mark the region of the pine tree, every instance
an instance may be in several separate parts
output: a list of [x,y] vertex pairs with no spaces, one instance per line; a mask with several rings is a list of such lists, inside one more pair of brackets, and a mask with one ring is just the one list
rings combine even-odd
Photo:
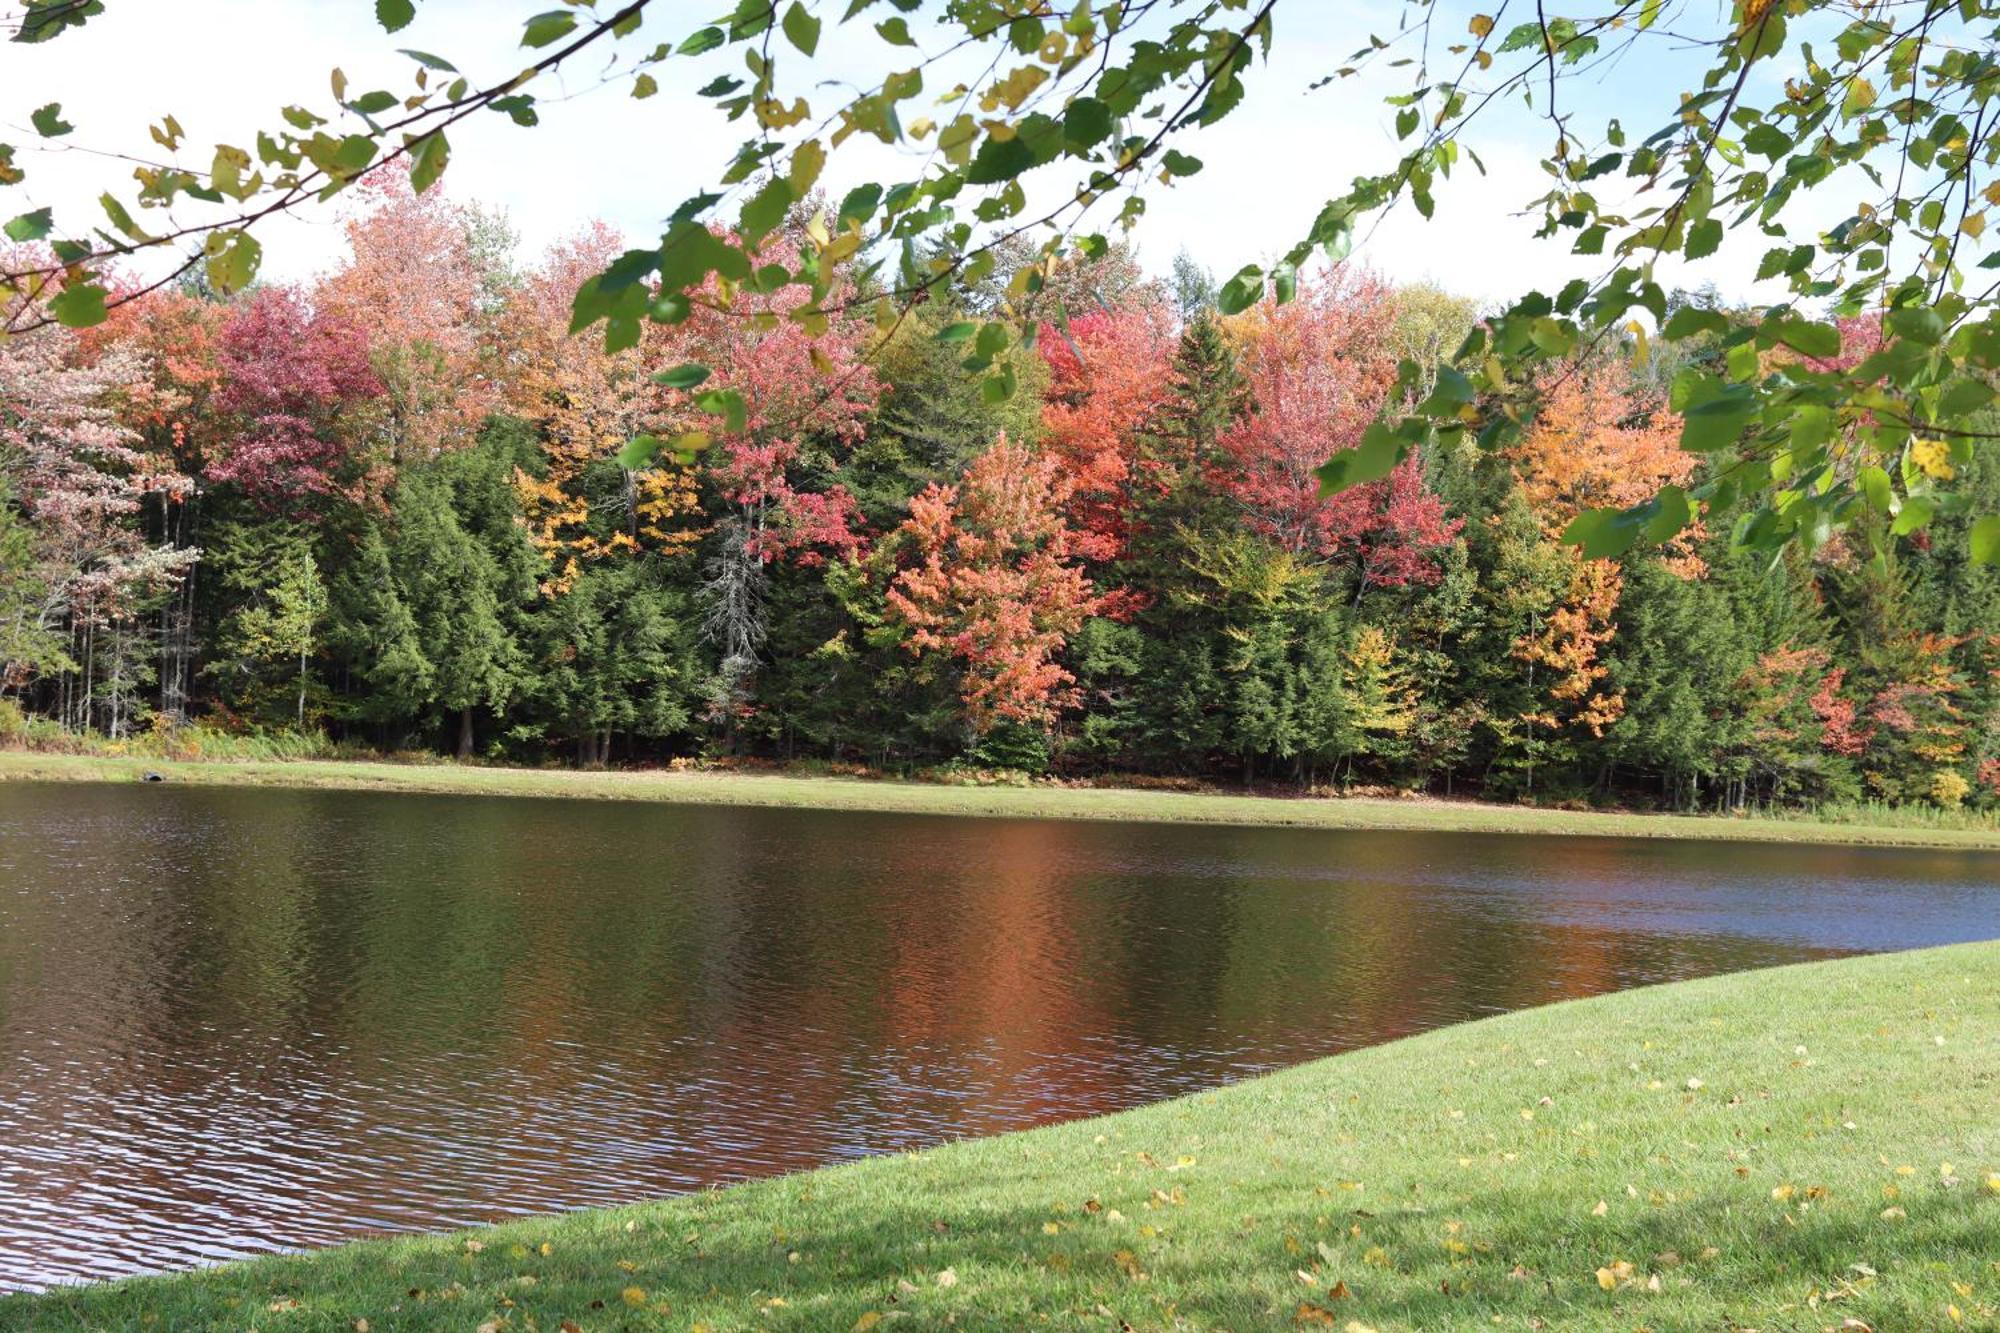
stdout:
[[503,617],[503,604],[512,592],[495,557],[463,527],[451,504],[451,488],[434,469],[421,468],[406,472],[394,499],[395,532],[390,554],[418,636],[431,663],[430,702],[457,721],[456,753],[462,758],[470,757],[475,746],[475,709],[502,710],[519,688],[522,653]]

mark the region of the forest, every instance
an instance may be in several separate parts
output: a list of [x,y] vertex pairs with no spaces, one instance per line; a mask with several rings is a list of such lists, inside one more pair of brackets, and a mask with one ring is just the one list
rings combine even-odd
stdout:
[[[1735,514],[1715,512],[1659,550],[1588,560],[1559,536],[1580,508],[1632,504],[1732,461],[1681,450],[1674,384],[1688,365],[1745,352],[1722,341],[1600,345],[1547,371],[1540,412],[1504,451],[1431,447],[1374,483],[1323,496],[1316,470],[1391,407],[1401,362],[1444,365],[1484,312],[1438,289],[1395,286],[1354,265],[1301,276],[1296,300],[1224,315],[1196,257],[1154,280],[1123,250],[1083,269],[1059,269],[1023,246],[981,278],[877,323],[860,300],[805,310],[809,209],[764,244],[773,261],[616,350],[571,332],[573,296],[626,247],[594,224],[525,264],[503,217],[387,173],[352,191],[345,259],[314,282],[257,285],[226,300],[190,281],[117,306],[94,328],[49,327],[0,343],[0,744],[203,754],[250,736],[295,746],[593,766],[736,756],[931,770],[1186,778],[1327,790],[1365,788],[1714,809],[1870,801],[1951,808],[2000,806],[2000,571],[1970,564],[1961,517],[1881,519],[1776,558],[1742,548]],[[1022,266],[1034,268],[1044,320],[1032,345],[988,346],[981,325]],[[1972,512],[2000,510],[2000,468],[1919,444],[1915,463],[1973,497]],[[1882,342],[1878,318],[1840,320],[1844,365]],[[709,412],[725,389],[743,405],[715,430]],[[641,458],[633,440],[697,445]]]

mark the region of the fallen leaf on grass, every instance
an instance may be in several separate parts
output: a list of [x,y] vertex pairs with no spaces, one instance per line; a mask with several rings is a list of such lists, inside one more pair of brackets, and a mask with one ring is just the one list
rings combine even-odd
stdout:
[[882,1322],[882,1316],[879,1312],[871,1310],[866,1312],[859,1317],[852,1327],[854,1333],[866,1333]]
[[935,1277],[936,1286],[946,1288],[952,1287],[958,1284],[959,1279],[954,1270],[948,1268],[938,1272]]

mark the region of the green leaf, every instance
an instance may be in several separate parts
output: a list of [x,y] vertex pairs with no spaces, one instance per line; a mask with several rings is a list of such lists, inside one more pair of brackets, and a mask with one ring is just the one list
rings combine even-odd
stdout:
[[375,10],[378,21],[386,32],[394,33],[409,25],[414,19],[416,10],[413,0],[376,0]]
[[458,72],[454,65],[438,56],[415,49],[400,49],[398,53],[406,56],[429,69],[442,72],[453,73]]
[[1114,121],[1113,115],[1108,105],[1094,97],[1078,97],[1071,102],[1064,112],[1064,135],[1071,149],[1087,150],[1107,138],[1112,132]]
[[577,17],[574,11],[565,9],[545,12],[528,19],[525,25],[521,45],[525,47],[538,49],[554,43],[575,30],[577,26]]
[[30,3],[19,17],[17,30],[12,40],[17,43],[36,44],[50,40],[104,12],[104,0],[43,0],[42,4]]
[[52,229],[52,208],[45,207],[15,217],[3,225],[4,234],[11,240],[18,243],[27,243],[40,240],[49,234]]
[[1653,546],[1663,543],[1684,530],[1694,516],[1685,491],[1681,486],[1669,484],[1662,486],[1654,499],[1634,510],[1634,516],[1642,522],[1642,538]]
[[1003,141],[988,136],[964,174],[967,183],[976,185],[995,184],[1012,180],[1035,164],[1034,150],[1019,134]]
[[209,281],[220,294],[229,295],[242,290],[254,279],[261,262],[261,244],[251,235],[239,228],[211,234],[205,246],[205,270]]
[[413,190],[421,195],[437,182],[448,164],[450,153],[449,144],[443,132],[439,130],[425,136],[411,150],[412,165],[410,179]]
[[621,467],[628,471],[637,471],[646,468],[665,446],[665,442],[653,435],[645,434],[633,438],[624,445],[616,456]]
[[1866,465],[1859,470],[1856,477],[1859,487],[1871,508],[1880,513],[1888,513],[1893,505],[1894,493],[1890,478],[1885,470],[1877,465]]
[[903,46],[915,46],[915,42],[909,33],[906,20],[900,17],[892,17],[876,24],[876,30],[890,45]]
[[65,286],[49,304],[50,311],[61,325],[72,328],[91,327],[102,323],[107,316],[107,294],[104,288],[94,283],[79,282]]
[[1662,330],[1662,337],[1672,341],[1677,341],[1705,332],[1722,333],[1730,327],[1726,317],[1721,311],[1690,305],[1684,305],[1675,311]]
[[643,100],[654,96],[658,90],[658,84],[656,78],[649,73],[641,73],[636,76],[633,82],[631,95],[634,99]]
[[1731,385],[1717,396],[1688,409],[1685,414],[1681,443],[1683,451],[1701,453],[1711,452],[1733,445],[1758,410],[1758,401],[1753,393],[1741,385]]
[[1885,326],[1893,333],[1912,342],[1933,347],[1942,339],[1945,331],[1945,322],[1936,310],[1926,305],[1892,310],[1884,319]]
[[1251,265],[1244,268],[1226,282],[1217,293],[1217,304],[1223,315],[1237,314],[1255,304],[1262,297],[1264,288],[1264,276],[1261,267]]
[[815,54],[822,27],[821,20],[811,14],[799,0],[793,0],[782,21],[782,29],[785,35],[798,50],[809,57]]
[[745,241],[752,246],[775,230],[783,221],[796,196],[795,191],[789,180],[783,177],[774,177],[745,204],[741,214],[741,231]]
[[2000,565],[2000,516],[1988,515],[1979,519],[1972,525],[1970,533],[1970,548],[1972,561],[1979,564]]
[[58,137],[72,132],[74,126],[62,119],[60,102],[51,102],[34,111],[30,117],[32,125],[42,137]]
[[100,199],[101,205],[112,222],[123,234],[132,239],[144,243],[150,243],[155,239],[138,226],[123,203],[107,191]]
[[747,426],[747,407],[739,392],[732,390],[712,390],[696,395],[695,401],[700,410],[724,417],[726,433],[741,434]]
[[1356,447],[1336,453],[1318,472],[1321,495],[1329,495],[1384,478],[1402,461],[1407,444],[1385,425],[1378,422],[1369,427]]
[[1630,519],[1625,511],[1607,508],[1582,511],[1561,531],[1560,540],[1564,544],[1580,548],[1582,555],[1589,559],[1610,559],[1623,555],[1636,543],[1640,535],[1640,524]]
[[1164,155],[1163,162],[1166,169],[1175,176],[1183,177],[1195,175],[1203,169],[1204,163],[1199,159],[1169,148]]
[[1928,498],[1912,496],[1906,498],[1891,528],[1893,535],[1906,536],[1925,527],[1935,515],[1936,507]]
[[335,149],[331,161],[338,170],[349,175],[357,174],[367,167],[375,159],[379,146],[371,136],[358,134],[343,137]]
[[1833,325],[1791,317],[1780,317],[1767,322],[1764,328],[1768,334],[1806,356],[1822,359],[1838,356],[1841,346],[1841,336],[1838,329]]
[[652,377],[655,382],[674,389],[690,390],[704,383],[712,375],[709,367],[696,363],[685,363],[665,371],[659,372]]
[[720,27],[710,26],[693,33],[676,48],[676,54],[683,56],[698,56],[723,45],[727,40],[726,35]]
[[934,338],[940,342],[954,342],[970,340],[978,332],[979,326],[975,321],[957,321],[940,328]]
[[1699,222],[1690,230],[1685,249],[1685,256],[1691,260],[1704,258],[1716,252],[1723,238],[1723,225],[1720,219],[1708,218]]

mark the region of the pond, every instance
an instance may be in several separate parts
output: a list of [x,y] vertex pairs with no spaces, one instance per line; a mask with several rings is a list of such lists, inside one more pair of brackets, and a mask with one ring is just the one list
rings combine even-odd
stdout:
[[518,1214],[606,1204],[1122,1108],[1480,1015],[1640,984],[1804,959],[2000,934],[2000,855],[1657,841],[1189,827],[192,787],[0,785],[0,1288],[30,1288]]

